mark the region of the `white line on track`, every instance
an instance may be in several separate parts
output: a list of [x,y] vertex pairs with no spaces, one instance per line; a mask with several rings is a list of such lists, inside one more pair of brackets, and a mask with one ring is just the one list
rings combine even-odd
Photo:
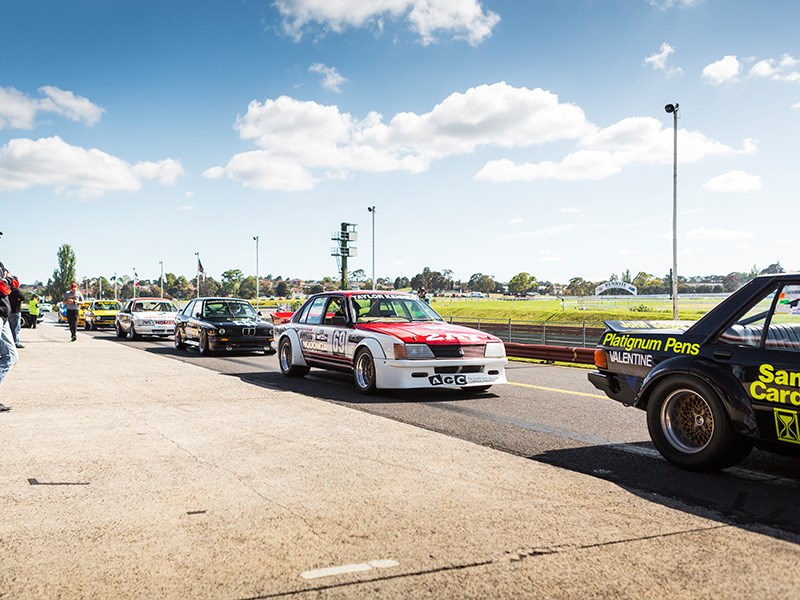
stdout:
[[381,559],[367,562],[330,567],[301,572],[300,576],[305,579],[315,579],[372,570],[374,568],[381,569],[399,566],[399,562],[389,559]]

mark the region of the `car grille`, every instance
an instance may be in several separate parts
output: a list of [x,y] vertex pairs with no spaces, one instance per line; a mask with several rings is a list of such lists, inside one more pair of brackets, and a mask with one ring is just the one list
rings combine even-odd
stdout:
[[429,345],[430,348],[436,358],[483,358],[485,351],[485,345]]

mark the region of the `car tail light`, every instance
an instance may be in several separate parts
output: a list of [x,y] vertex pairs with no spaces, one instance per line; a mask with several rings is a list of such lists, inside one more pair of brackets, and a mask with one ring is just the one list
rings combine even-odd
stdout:
[[606,356],[605,351],[597,348],[594,352],[594,361],[596,368],[607,369],[607,360]]

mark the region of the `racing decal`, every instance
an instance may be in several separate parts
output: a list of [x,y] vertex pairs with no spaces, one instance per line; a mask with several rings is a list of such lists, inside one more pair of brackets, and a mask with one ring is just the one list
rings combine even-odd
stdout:
[[636,366],[653,367],[653,355],[630,352],[612,351],[608,351],[608,357],[611,362]]
[[461,386],[478,383],[494,383],[496,378],[488,375],[477,373],[472,374],[465,374],[443,375],[438,374],[428,377],[429,383],[433,386],[452,385]]
[[421,337],[426,342],[434,343],[449,342],[462,342],[473,343],[485,341],[485,336],[480,334],[460,333],[454,333],[447,332],[443,333],[437,333]]
[[359,335],[350,335],[347,341],[353,344],[357,344],[361,342],[367,336]]
[[665,339],[641,338],[626,334],[619,335],[613,332],[607,332],[603,337],[601,344],[603,346],[624,348],[628,353],[632,350],[640,350],[656,352],[662,351],[677,354],[685,354],[695,356],[699,354],[701,344],[697,343],[682,342],[674,337],[669,337]]
[[332,341],[332,348],[333,354],[344,355],[346,354],[347,330],[337,330],[333,332]]
[[775,420],[777,437],[779,441],[787,442],[796,444],[800,444],[800,424],[798,421],[798,413],[794,411],[781,409],[774,409]]
[[800,406],[800,372],[777,369],[771,364],[761,364],[758,370],[758,379],[752,382],[749,387],[750,396],[755,400]]
[[438,375],[429,376],[428,379],[431,385],[435,386],[444,385],[467,385],[467,377],[464,375]]
[[678,321],[673,320],[669,321],[608,321],[607,324],[615,330],[619,331],[630,330],[685,330],[695,323],[692,321]]

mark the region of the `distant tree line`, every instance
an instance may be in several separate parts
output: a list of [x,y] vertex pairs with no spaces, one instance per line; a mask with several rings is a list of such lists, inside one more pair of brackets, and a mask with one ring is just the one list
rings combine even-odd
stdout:
[[[499,282],[491,275],[476,272],[466,281],[455,279],[451,269],[433,270],[426,266],[421,272],[411,277],[377,278],[375,288],[381,290],[417,289],[424,288],[430,292],[443,294],[467,292],[496,293],[507,293],[520,296],[534,293],[579,296],[592,296],[596,287],[609,281],[621,281],[633,284],[640,295],[671,293],[670,274],[660,277],[641,271],[633,277],[629,269],[618,275],[613,272],[607,280],[591,281],[578,277],[571,278],[566,285],[539,280],[528,272],[521,272],[513,276],[507,283]],[[197,279],[171,273],[164,273],[162,292],[159,280],[140,279],[137,283],[129,275],[107,278],[102,276],[79,281],[76,277],[77,257],[70,245],[64,244],[57,250],[57,266],[47,283],[36,282],[28,288],[35,293],[59,300],[74,280],[84,292],[94,297],[114,298],[114,287],[119,298],[133,297],[136,283],[136,296],[165,296],[178,299],[187,299],[197,295]],[[758,275],[785,272],[779,261],[763,269],[754,266],[747,272],[732,272],[726,275],[678,277],[678,293],[731,293]],[[319,281],[308,281],[269,274],[259,278],[258,291],[261,296],[282,298],[291,296],[294,291],[310,294],[339,289],[340,283],[337,278],[328,276]],[[245,276],[240,269],[230,269],[223,272],[219,281],[209,276],[199,276],[199,295],[254,298],[256,294],[256,276]],[[348,274],[351,285],[368,289],[372,289],[372,282],[360,268]],[[624,294],[627,292],[611,289],[605,294]]]

